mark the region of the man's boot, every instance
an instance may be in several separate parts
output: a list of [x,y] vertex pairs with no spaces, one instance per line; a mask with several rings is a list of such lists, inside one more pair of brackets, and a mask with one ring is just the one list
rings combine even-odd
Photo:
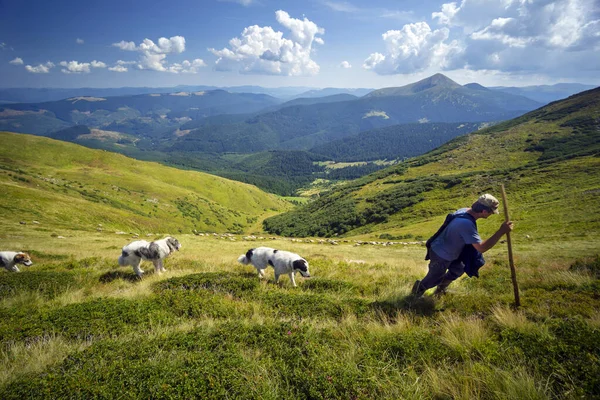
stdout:
[[424,293],[425,291],[426,290],[421,287],[421,282],[420,280],[416,280],[411,290],[411,295],[415,296],[416,297],[421,297]]
[[433,295],[438,298],[442,296],[447,293],[447,289],[450,284],[453,280],[444,279],[437,287]]

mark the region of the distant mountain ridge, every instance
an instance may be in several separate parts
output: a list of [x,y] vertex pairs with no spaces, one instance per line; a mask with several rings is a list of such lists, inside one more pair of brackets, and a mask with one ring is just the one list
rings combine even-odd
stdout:
[[[497,194],[501,183],[506,185],[509,194],[520,201],[513,205],[511,217],[518,222],[518,234],[524,239],[526,234],[541,238],[561,240],[566,236],[578,237],[600,235],[600,221],[585,210],[574,211],[573,202],[581,204],[598,204],[600,200],[600,119],[600,87],[558,101],[514,119],[455,139],[433,151],[343,185],[311,203],[289,212],[265,220],[265,228],[270,232],[287,236],[312,236],[367,235],[371,232],[387,232],[399,236],[408,234],[404,226],[421,229],[429,235],[436,230],[446,213],[468,205],[481,193],[490,192]],[[482,232],[489,235],[497,228],[482,220]]]
[[563,99],[575,94],[595,88],[598,86],[573,83],[561,83],[553,85],[538,85],[519,87],[507,87],[501,86],[493,87],[489,87],[489,89],[517,95],[524,96],[539,102],[546,104],[555,101]]
[[539,103],[523,97],[499,92],[478,90],[461,86],[439,73],[429,78],[404,87],[381,89],[354,100],[284,107],[276,111],[257,114],[241,122],[201,127],[164,145],[163,150],[214,152],[249,152],[273,149],[287,149],[304,150],[365,131],[399,124],[425,122],[489,122],[509,119],[539,107]]
[[266,94],[232,93],[222,90],[192,92],[184,91],[173,93],[154,93],[130,96],[102,97],[80,96],[57,101],[38,103],[22,103],[0,106],[0,129],[34,134],[45,135],[55,130],[55,126],[50,129],[40,123],[36,130],[25,131],[21,129],[24,120],[34,115],[41,115],[59,120],[63,124],[83,124],[88,126],[134,134],[141,134],[151,136],[157,131],[163,131],[170,127],[176,126],[193,119],[222,114],[239,114],[256,112],[272,105],[278,104],[282,101]]

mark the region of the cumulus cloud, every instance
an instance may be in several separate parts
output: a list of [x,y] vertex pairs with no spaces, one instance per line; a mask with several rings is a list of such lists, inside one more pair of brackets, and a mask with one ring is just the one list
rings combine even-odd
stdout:
[[38,64],[40,65],[34,67],[30,65],[26,65],[25,68],[28,72],[35,73],[49,73],[51,68],[52,68],[56,65],[55,64],[49,61],[44,64]]
[[229,40],[229,47],[221,50],[209,49],[212,53],[219,57],[215,63],[216,69],[225,71],[234,70],[248,74],[262,74],[292,76],[305,76],[316,75],[321,67],[311,58],[314,43],[324,44],[323,40],[315,35],[324,34],[324,30],[306,18],[301,20],[293,18],[285,11],[279,10],[275,13],[277,22],[289,31],[289,38],[283,38],[283,32],[275,31],[271,26],[261,27],[255,25],[245,28],[239,37]]
[[597,0],[463,0],[443,4],[438,12],[432,13],[431,18],[436,27],[431,27],[426,21],[405,25],[400,30],[388,31],[382,35],[386,51],[374,51],[364,62],[363,67],[379,74],[389,74],[460,69],[464,71],[495,71],[508,74],[512,73],[543,74],[558,76],[577,76],[577,70],[598,68],[600,59],[597,55],[600,50],[600,9],[597,5]]
[[389,74],[422,72],[432,66],[444,69],[454,68],[453,58],[463,50],[456,40],[448,41],[449,35],[449,29],[443,28],[433,31],[425,21],[412,24],[407,24],[400,30],[391,30],[386,32],[382,36],[386,49],[386,55],[378,52],[373,53],[363,62],[363,68],[375,71],[376,73],[384,75]]
[[120,48],[121,50],[130,51],[134,51],[137,49],[135,43],[132,41],[129,42],[123,41],[120,42],[111,44],[113,45],[112,46]]
[[112,67],[107,68],[109,69],[108,70],[116,72],[127,72],[128,70],[128,68],[122,65],[116,65]]
[[185,60],[181,63],[175,63],[171,64],[168,68],[169,72],[176,73],[190,73],[194,74],[197,73],[199,68],[206,66],[206,63],[201,59],[196,59],[192,61]]
[[84,40],[80,38],[77,38],[76,41],[77,44],[84,44]]
[[347,61],[343,61],[340,63],[340,67],[346,69],[352,68],[351,64]]
[[93,60],[92,62],[88,63],[79,63],[78,61],[74,61],[66,62],[68,61],[63,61],[58,64],[64,68],[60,71],[66,74],[91,73],[90,68],[106,68],[106,64],[100,61]]
[[[198,68],[206,65],[202,59],[195,59],[191,61],[185,60],[180,63],[169,64],[166,59],[169,54],[179,54],[185,52],[185,38],[181,36],[174,36],[170,38],[160,37],[156,43],[148,38],[144,39],[137,47],[134,42],[130,42],[122,41],[112,45],[126,51],[135,51],[140,53],[140,60],[136,63],[138,69],[154,70],[155,71],[177,73],[198,73]],[[125,61],[112,68],[111,71],[125,72],[128,70],[124,67]]]
[[[432,18],[447,27],[453,27],[464,34],[463,42],[465,49],[461,61],[470,69],[493,69],[505,71],[540,71],[556,69],[558,65],[564,65],[561,59],[571,60],[582,57],[592,60],[597,59],[593,54],[600,49],[600,10],[593,0],[549,0],[538,2],[515,0],[490,1],[462,0],[461,4],[453,3],[444,4],[440,12],[432,14]],[[574,62],[570,68],[574,72],[579,67]],[[576,51],[587,53],[587,57],[582,54],[575,55]]]
[[23,65],[24,63],[22,59],[18,57],[16,57],[16,58],[10,61],[9,63],[13,65]]

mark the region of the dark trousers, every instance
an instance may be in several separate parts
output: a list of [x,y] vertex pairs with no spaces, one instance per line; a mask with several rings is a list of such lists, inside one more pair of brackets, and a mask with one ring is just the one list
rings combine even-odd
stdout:
[[441,258],[434,252],[430,249],[430,261],[427,275],[423,278],[420,284],[420,289],[423,291],[436,286],[443,282],[446,286],[451,282],[460,277],[464,272],[464,264],[460,261],[457,260],[453,261],[448,261]]

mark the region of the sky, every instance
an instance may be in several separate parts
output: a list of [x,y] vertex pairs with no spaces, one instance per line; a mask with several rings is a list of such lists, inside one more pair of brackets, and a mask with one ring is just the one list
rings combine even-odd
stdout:
[[440,72],[460,84],[476,82],[485,86],[523,86],[571,82],[600,85],[600,0],[465,0],[452,2],[424,0],[294,0],[290,1],[252,0],[101,0],[0,0],[0,87],[118,87],[131,86],[164,87],[187,85],[284,87],[288,86],[354,88],[379,88],[406,85]]

